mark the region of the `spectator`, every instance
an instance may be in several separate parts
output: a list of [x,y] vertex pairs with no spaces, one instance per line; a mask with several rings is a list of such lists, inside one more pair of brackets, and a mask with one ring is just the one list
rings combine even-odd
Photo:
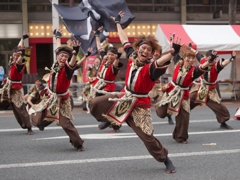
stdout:
[[1,65],[0,67],[0,88],[2,88],[2,80],[3,82],[5,72],[3,67]]

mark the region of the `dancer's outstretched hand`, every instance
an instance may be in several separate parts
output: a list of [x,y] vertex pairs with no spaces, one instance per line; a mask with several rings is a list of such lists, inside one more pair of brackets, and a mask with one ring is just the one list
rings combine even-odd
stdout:
[[85,55],[86,57],[90,56],[93,50],[93,48],[88,48],[88,50],[86,54]]
[[55,36],[56,39],[59,38],[63,37],[62,36],[62,31],[64,30],[57,28],[59,29],[54,29],[52,32],[54,37]]
[[72,43],[73,49],[72,54],[77,55],[79,51],[79,46],[80,48],[81,43],[78,42],[80,41],[73,40]]
[[114,19],[112,20],[116,23],[114,24],[120,23],[121,19],[124,15],[124,12],[122,11],[120,11],[116,17],[110,16],[111,19]]
[[181,38],[175,36],[175,33],[173,33],[172,35],[171,33],[170,40],[170,47],[171,49],[170,50],[172,55],[175,56],[179,51],[182,45],[180,44],[181,42]]

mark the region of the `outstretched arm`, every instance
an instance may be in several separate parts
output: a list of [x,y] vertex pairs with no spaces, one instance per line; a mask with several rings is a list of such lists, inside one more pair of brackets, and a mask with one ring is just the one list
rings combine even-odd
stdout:
[[97,31],[94,32],[96,39],[96,43],[98,51],[102,48],[100,40],[99,35],[103,28],[101,27],[100,26],[97,30]]
[[31,106],[35,105],[32,103],[32,98],[34,98],[30,95],[28,95],[27,98],[27,103]]
[[56,39],[56,46],[57,48],[61,46],[61,41],[62,33],[62,29],[54,29],[52,33],[53,33],[53,35]]
[[162,56],[158,59],[157,58],[156,62],[158,66],[162,66],[167,62],[172,59],[173,56],[177,55],[181,47],[180,42],[181,42],[181,38],[178,38],[178,36],[175,40],[175,35],[176,34],[172,35],[170,52]]
[[111,16],[110,18],[112,18],[115,22],[117,28],[118,34],[119,37],[122,44],[127,43],[125,42],[129,42],[128,37],[125,32],[122,28],[120,24],[121,19],[124,15],[124,12],[120,11],[118,14],[118,16],[114,18],[114,17]]
[[88,56],[90,56],[93,50],[92,48],[88,48],[88,50],[86,54],[85,53],[83,57],[79,62],[78,60],[77,65],[78,67],[82,65],[81,64],[85,61]]
[[230,62],[234,61],[236,56],[236,52],[234,50],[231,55],[231,58],[223,61],[221,65],[224,67],[230,63]]
[[23,46],[18,46],[19,50],[19,51],[16,53],[20,55],[16,61],[17,64],[22,64],[23,62],[24,57],[25,53],[25,47]]
[[27,34],[23,34],[21,39],[20,40],[18,44],[18,46],[24,46],[24,40],[28,38],[29,38],[29,33],[25,33]]
[[71,59],[69,63],[69,65],[73,67],[76,63],[77,55],[78,54],[80,45],[78,41],[73,40],[73,49],[72,54],[73,54]]
[[121,48],[118,48],[118,54],[116,59],[114,60],[113,65],[114,67],[119,68],[119,61],[122,54],[124,50],[123,47],[119,47]]
[[204,69],[208,67],[208,66],[213,64],[214,59],[216,59],[217,55],[217,51],[215,51],[213,50],[211,55],[206,58],[207,62],[206,60],[201,66],[202,69]]

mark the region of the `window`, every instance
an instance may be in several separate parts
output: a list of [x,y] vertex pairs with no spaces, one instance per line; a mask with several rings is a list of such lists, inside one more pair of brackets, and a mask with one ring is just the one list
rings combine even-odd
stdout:
[[139,3],[142,4],[152,4],[152,0],[139,0]]
[[22,9],[21,4],[21,0],[0,0],[0,11],[8,11],[15,12],[13,11],[17,12],[21,12]]
[[174,6],[180,5],[180,0],[126,0],[127,3],[129,8],[132,12],[157,12],[155,13],[164,12],[180,12],[180,8]]
[[153,6],[139,6],[139,11],[144,12],[152,12],[153,10]]
[[52,5],[50,4],[44,4],[32,3],[28,5],[28,11],[31,12],[51,12],[52,10]]
[[221,10],[223,14],[228,14],[228,12],[229,0],[200,0],[202,1],[196,0],[188,0],[187,3],[187,13],[213,13],[217,11]]

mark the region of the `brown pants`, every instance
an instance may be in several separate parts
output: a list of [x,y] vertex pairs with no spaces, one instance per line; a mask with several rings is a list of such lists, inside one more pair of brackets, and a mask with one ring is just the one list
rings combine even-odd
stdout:
[[[71,142],[72,142],[73,146],[77,148],[78,147],[82,145],[84,141],[81,139],[77,130],[72,123],[70,119],[65,117],[60,114],[59,125],[62,127],[65,132],[69,137]],[[31,116],[32,120],[32,124],[40,129],[45,127],[51,124],[54,121],[48,121],[44,120],[45,114],[45,109],[44,111],[36,113],[36,115],[32,114]]]
[[107,113],[111,107],[114,103],[113,101],[108,101],[108,98],[116,98],[116,96],[110,95],[102,95],[104,96],[100,96],[96,97],[89,102],[90,104],[90,113],[95,117],[97,121],[102,122],[108,122],[108,119],[103,116],[102,115]]
[[25,103],[24,105],[23,103],[21,107],[19,107],[19,108],[14,105],[15,104],[11,102],[11,107],[12,105],[13,112],[17,121],[22,128],[24,129],[31,128],[32,126],[30,119],[30,117],[26,109]]
[[[188,137],[189,118],[189,113],[182,108],[180,108],[180,110],[178,114],[175,118],[176,122],[175,128],[172,135],[174,140],[175,139],[178,143],[179,142],[187,141]],[[155,106],[157,115],[158,116],[161,118],[164,118],[168,116],[167,110],[168,106],[168,104],[165,105],[160,107],[159,106]]]
[[[0,103],[0,110],[7,110],[11,104],[10,105],[10,101],[6,100],[5,100],[1,102]],[[1,99],[1,94],[0,97]]]
[[[228,110],[225,106],[220,103],[220,104],[211,100],[209,97],[206,103],[206,104],[215,114],[218,122],[221,123],[228,121],[230,118],[230,114]],[[190,95],[190,108],[191,110],[195,108],[197,106],[201,105],[201,103],[196,103],[195,101],[197,93],[197,90],[196,92],[192,92]]]
[[[133,130],[139,137],[143,142],[150,154],[159,162],[164,162],[166,159],[168,154],[168,150],[162,146],[162,145],[159,140],[152,135],[148,135],[143,132],[140,128],[136,126],[133,120],[133,118],[131,115],[127,118],[126,122]],[[115,96],[109,95],[105,95],[103,96],[97,97],[92,100],[91,99],[90,109],[91,113],[97,120],[98,121],[102,122],[106,122],[108,121],[104,116],[103,118],[102,114],[106,114],[114,102],[110,101],[108,101],[108,98],[111,97],[113,98]]]

